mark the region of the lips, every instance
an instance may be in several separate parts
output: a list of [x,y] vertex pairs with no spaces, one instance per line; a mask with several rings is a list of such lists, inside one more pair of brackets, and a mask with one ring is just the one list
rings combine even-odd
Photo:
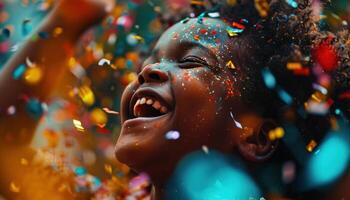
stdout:
[[150,88],[144,88],[137,90],[132,97],[129,106],[129,112],[128,119],[143,118],[156,118],[167,114],[172,111],[173,105],[173,100],[170,94],[162,90],[158,90]]

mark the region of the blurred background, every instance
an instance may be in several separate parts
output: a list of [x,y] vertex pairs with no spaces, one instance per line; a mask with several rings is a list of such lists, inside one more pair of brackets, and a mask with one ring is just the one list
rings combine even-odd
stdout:
[[[94,193],[94,199],[116,199],[130,192],[130,178],[134,176],[127,167],[117,162],[114,156],[114,145],[118,136],[120,127],[118,114],[121,93],[126,85],[136,78],[136,70],[140,65],[157,38],[165,29],[183,17],[182,13],[188,13],[192,4],[199,4],[204,1],[176,0],[118,0],[116,5],[112,12],[103,22],[87,31],[80,40],[75,50],[74,56],[70,58],[69,63],[70,75],[63,81],[50,102],[44,102],[28,101],[28,106],[35,117],[40,117],[40,123],[36,131],[31,146],[46,159],[40,161],[55,169],[62,167],[67,168],[76,176],[74,186],[70,188],[64,185],[58,185],[59,190]],[[33,33],[52,8],[54,0],[0,0],[0,70],[11,56],[20,48],[24,41],[48,38],[48,33]],[[316,0],[314,0],[314,11],[319,13],[321,17],[321,28],[327,30],[335,29],[345,23],[350,23],[350,2],[346,0],[335,0],[324,7]],[[31,84],[40,84],[42,73],[34,71],[26,71],[31,78],[25,81]],[[135,181],[139,188],[146,187],[148,179],[146,175],[142,175]],[[21,191],[20,183],[12,182],[8,187],[10,193],[17,193]],[[5,110],[0,111],[10,116],[16,116],[16,108],[11,106]],[[24,157],[20,164],[26,165],[28,161]],[[63,30],[57,28],[54,34],[60,34]],[[27,60],[26,64],[30,66],[31,61]]]

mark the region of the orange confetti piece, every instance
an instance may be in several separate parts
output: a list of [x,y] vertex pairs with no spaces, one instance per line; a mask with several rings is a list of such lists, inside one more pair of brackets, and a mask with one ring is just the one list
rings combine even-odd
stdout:
[[18,186],[13,182],[10,183],[10,188],[9,188],[11,192],[17,193],[20,192],[20,187]]
[[308,152],[312,152],[317,145],[317,143],[313,140],[311,140],[306,147],[306,148]]

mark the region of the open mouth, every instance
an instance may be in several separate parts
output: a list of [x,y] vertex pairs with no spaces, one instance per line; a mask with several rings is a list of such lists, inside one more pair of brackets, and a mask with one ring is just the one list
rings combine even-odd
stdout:
[[133,113],[134,117],[157,117],[165,114],[168,113],[168,107],[160,101],[152,97],[143,97],[138,99],[133,107]]
[[160,95],[154,92],[147,91],[149,92],[140,92],[135,94],[132,98],[130,103],[129,112],[129,119],[142,118],[154,118],[162,116],[167,114],[171,111],[171,107],[169,103]]

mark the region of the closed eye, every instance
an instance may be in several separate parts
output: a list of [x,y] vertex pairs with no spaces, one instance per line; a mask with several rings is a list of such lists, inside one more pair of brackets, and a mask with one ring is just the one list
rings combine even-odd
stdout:
[[208,65],[208,63],[203,59],[199,57],[190,55],[191,56],[187,56],[179,61],[180,64],[184,64],[188,63],[191,64],[195,64]]

